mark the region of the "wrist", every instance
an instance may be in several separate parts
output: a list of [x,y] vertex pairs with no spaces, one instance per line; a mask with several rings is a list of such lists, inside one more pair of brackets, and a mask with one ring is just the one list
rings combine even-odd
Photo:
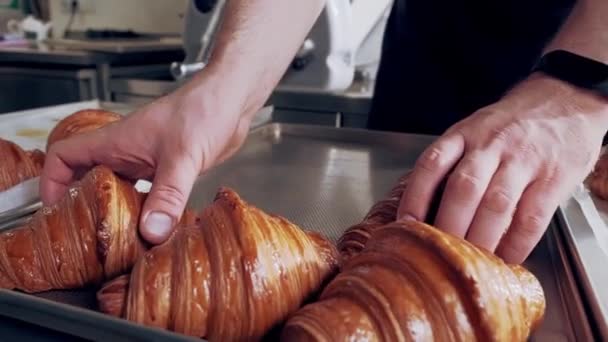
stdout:
[[229,71],[222,70],[213,65],[208,65],[201,71],[195,75],[184,85],[169,95],[172,102],[182,110],[203,114],[207,113],[224,117],[239,117],[245,114],[246,102],[246,86],[237,80],[238,76]]
[[531,74],[524,80],[511,89],[503,98],[501,102],[505,102],[507,107],[509,107],[516,111],[536,112],[545,113],[551,117],[558,117],[564,115],[582,115],[588,119],[594,120],[597,125],[608,127],[608,98],[601,96],[590,90],[573,85],[567,82],[538,71]]
[[581,87],[547,74],[541,71],[539,71],[530,75],[527,81],[533,83],[537,86],[542,87],[544,93],[547,100],[556,103],[559,107],[567,111],[575,113],[580,113],[596,117],[604,122],[608,129],[608,97],[600,94],[592,90]]
[[244,70],[240,67],[236,65],[232,66],[230,61],[226,60],[218,62],[216,58],[193,78],[188,86],[186,91],[195,99],[202,96],[215,102],[213,106],[215,110],[220,111],[228,115],[236,114],[242,117],[247,117],[252,116],[264,105],[274,88],[275,84],[264,79],[262,75],[255,76],[251,70]]

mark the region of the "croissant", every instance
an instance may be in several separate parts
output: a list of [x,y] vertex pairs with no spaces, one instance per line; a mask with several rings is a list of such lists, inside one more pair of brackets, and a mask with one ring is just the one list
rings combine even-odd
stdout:
[[401,198],[407,186],[410,172],[400,177],[395,186],[391,190],[384,199],[373,205],[361,222],[347,229],[338,241],[338,249],[345,259],[347,259],[359,253],[363,248],[374,230],[386,224],[393,222],[397,219],[397,212]]
[[29,151],[25,151],[19,146],[9,140],[0,139],[0,168],[0,192],[8,189],[26,180],[39,176],[44,163],[45,155],[42,151],[38,150]]
[[104,279],[114,277],[128,271],[144,251],[144,246],[138,236],[137,224],[143,195],[137,192],[132,184],[119,178],[109,169],[99,165],[86,174],[82,180],[76,183],[56,205],[44,207],[36,213],[24,226],[0,233],[0,288],[21,290],[27,292],[37,292],[53,289],[69,289],[100,282]]
[[256,340],[261,338],[272,328],[301,306],[338,268],[338,253],[334,246],[319,234],[300,230],[297,226],[282,217],[269,215],[245,202],[232,190],[225,188],[219,191],[212,205],[203,210],[198,226],[179,227],[169,241],[151,250],[136,263],[130,276],[120,277],[106,284],[98,293],[99,307],[102,312],[150,326],[158,327],[197,337],[205,337],[212,341],[243,340]]
[[55,142],[68,138],[76,134],[92,131],[113,122],[117,121],[121,119],[121,115],[101,109],[84,109],[76,112],[62,119],[53,129],[50,133],[47,139],[47,149]]
[[537,279],[522,266],[505,264],[501,259],[465,241],[420,222],[396,222],[374,230],[365,248],[345,264],[342,271],[324,289],[318,302],[305,306],[288,320],[282,332],[282,340],[289,341],[492,341],[524,341],[540,323],[544,315],[545,301],[543,290]]
[[601,199],[608,200],[608,154],[602,154],[599,158],[592,173],[588,176],[587,180],[588,186],[590,191]]
[[[25,151],[20,147],[12,142],[6,140],[0,139],[0,157],[3,161],[0,165],[0,192],[8,189],[26,180],[39,176],[44,165],[45,155],[41,150]],[[88,109],[76,112],[61,120],[53,129],[50,133],[47,139],[47,149],[52,144],[60,140],[65,139],[73,135],[90,131],[101,127],[118,120],[122,117],[118,114],[103,110],[93,109]]]
[[[397,213],[401,199],[409,183],[411,175],[411,170],[398,179],[397,183],[382,200],[374,204],[361,222],[350,227],[343,233],[338,242],[338,249],[345,260],[358,254],[364,247],[373,231],[387,224],[397,220]],[[439,208],[441,196],[445,187],[445,180],[439,186],[437,191],[430,204],[429,211],[426,219],[433,220]]]

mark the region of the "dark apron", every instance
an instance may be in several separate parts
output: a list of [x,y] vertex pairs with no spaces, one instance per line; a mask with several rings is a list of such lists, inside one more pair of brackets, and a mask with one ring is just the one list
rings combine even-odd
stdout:
[[384,38],[383,51],[368,127],[374,129],[439,135],[452,125],[471,114],[478,109],[496,101],[515,84],[526,77],[540,56],[545,45],[550,41],[570,12],[575,0],[395,0]]

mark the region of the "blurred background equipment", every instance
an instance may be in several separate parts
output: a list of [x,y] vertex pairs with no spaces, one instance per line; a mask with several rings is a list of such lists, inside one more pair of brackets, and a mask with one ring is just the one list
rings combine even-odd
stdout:
[[[383,34],[392,0],[329,0],[325,8],[269,101],[274,107],[274,120],[283,122],[319,124],[323,125],[361,127],[365,126],[373,92],[376,75],[380,59]],[[172,74],[169,78],[157,77],[146,77],[142,78],[122,77],[113,78],[110,83],[112,99],[123,102],[145,103],[171,91],[194,74],[203,68],[212,49],[214,36],[221,17],[224,0],[191,0],[186,3],[182,36],[185,58],[174,62],[171,68]]]
[[114,77],[156,77],[169,74],[169,65],[173,61],[184,57],[180,34],[185,1],[147,0],[106,0],[102,1],[88,0],[1,0],[0,18],[6,18],[4,25],[0,26],[0,87],[0,113],[95,99],[111,101],[110,80]]
[[[6,3],[0,13],[12,13],[1,28],[5,38],[0,44],[0,113],[93,99],[122,102],[138,105],[149,102],[173,90],[203,68],[212,50],[215,36],[222,19],[225,0],[181,0],[177,1],[155,0],[0,0]],[[274,119],[283,122],[360,127],[366,124],[380,58],[383,33],[392,0],[330,0],[307,37],[268,103],[274,106]]]

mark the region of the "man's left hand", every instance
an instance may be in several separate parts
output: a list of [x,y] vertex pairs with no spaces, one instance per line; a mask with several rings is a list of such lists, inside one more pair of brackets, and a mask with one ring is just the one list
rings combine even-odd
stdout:
[[511,91],[498,102],[482,109],[452,127],[426,150],[417,161],[408,187],[401,201],[398,217],[425,220],[432,197],[443,179],[448,177],[434,225],[439,228],[495,253],[509,263],[522,263],[541,238],[558,206],[591,171],[600,151],[602,140],[608,126],[608,101],[592,93],[541,74],[534,74]]

